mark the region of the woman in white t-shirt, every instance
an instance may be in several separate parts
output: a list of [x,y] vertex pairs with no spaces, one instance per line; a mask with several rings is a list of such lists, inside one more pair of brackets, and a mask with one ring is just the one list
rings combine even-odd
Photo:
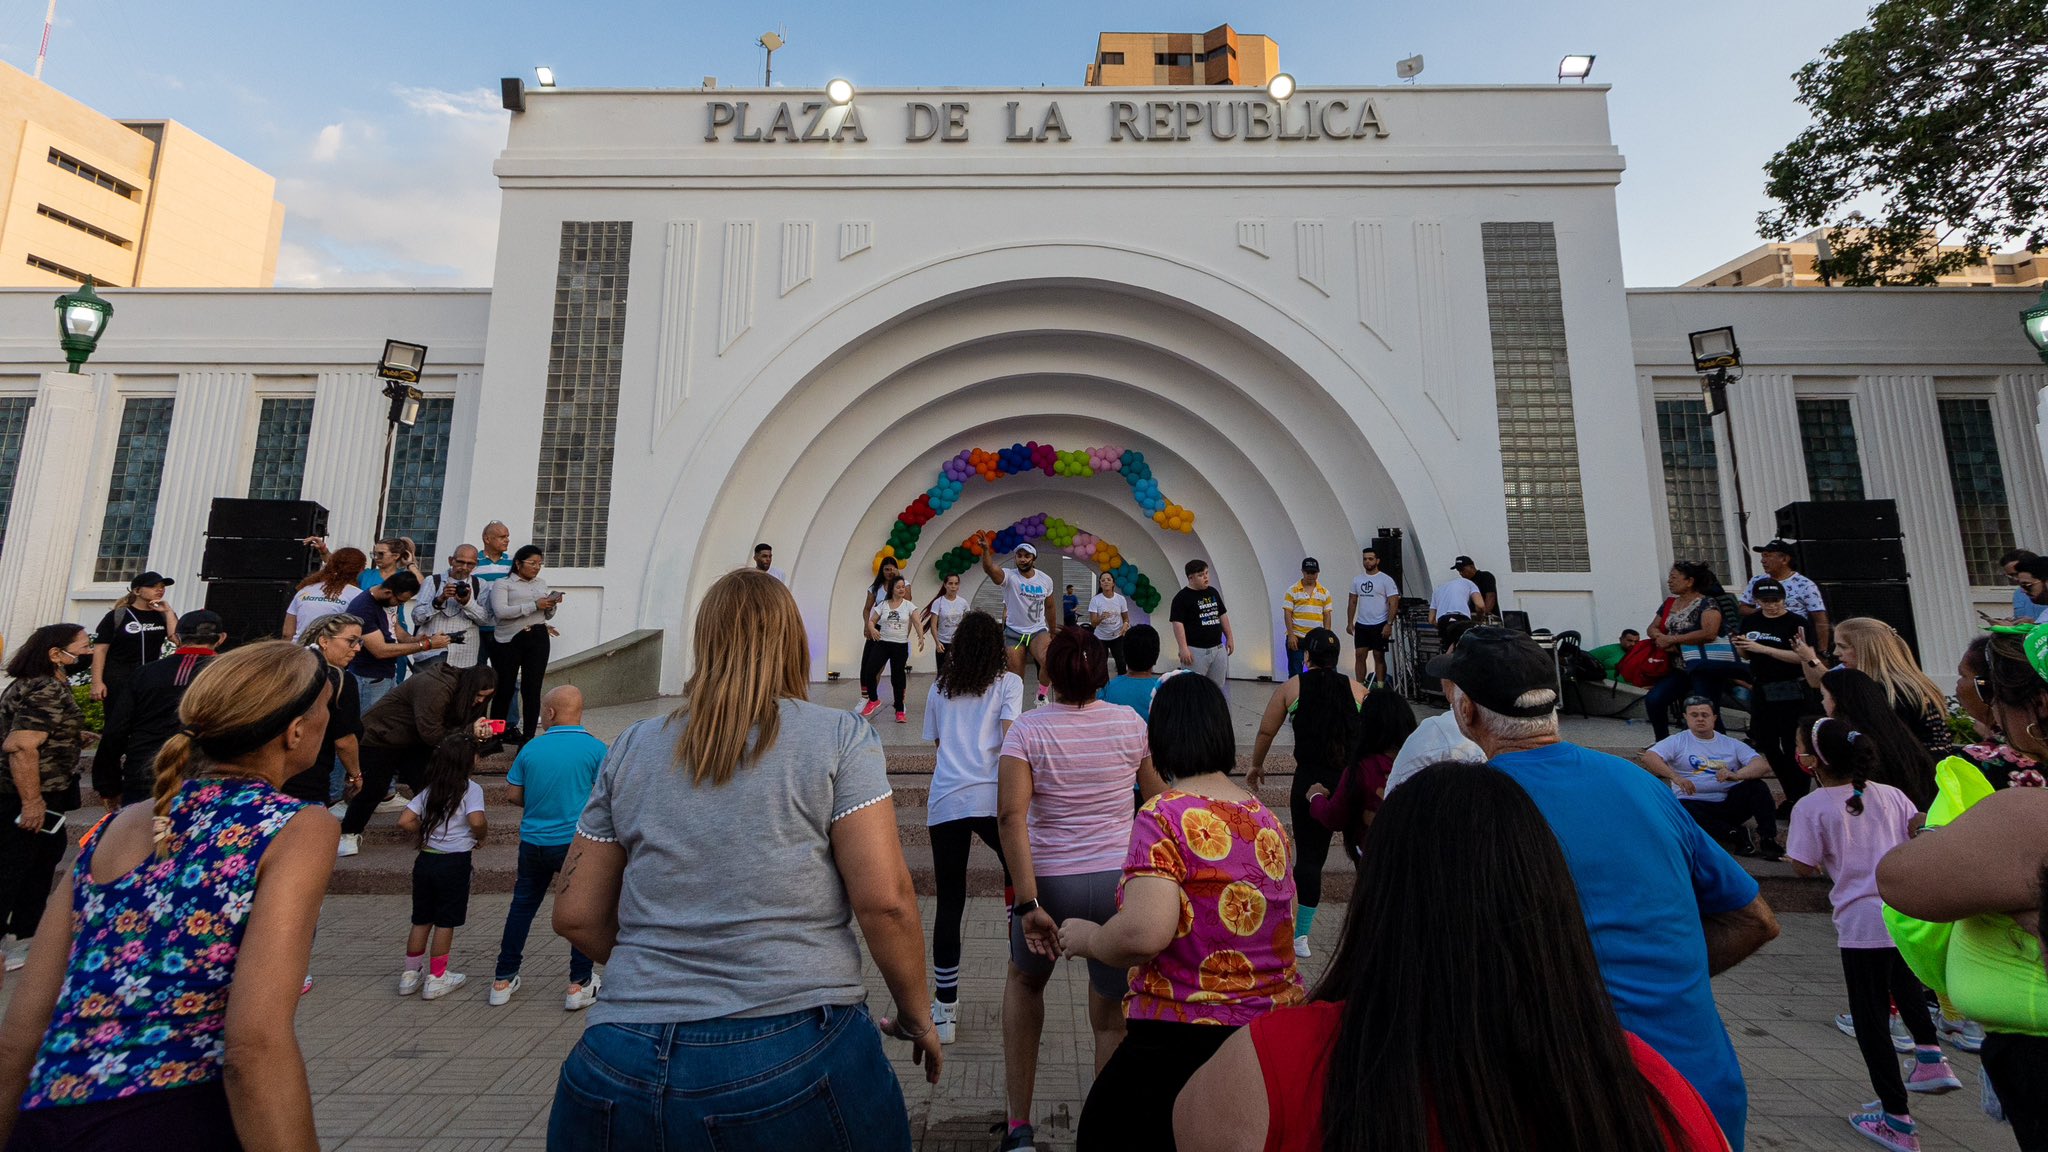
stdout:
[[871,608],[868,619],[866,647],[861,672],[861,686],[868,699],[860,713],[863,718],[871,717],[880,706],[878,686],[879,675],[885,663],[890,669],[896,723],[907,723],[905,693],[911,641],[915,639],[920,653],[923,645],[922,635],[914,628],[918,610],[912,599],[909,580],[897,575],[890,582],[886,599]]
[[357,581],[367,566],[367,558],[360,549],[345,547],[332,552],[321,569],[303,580],[290,601],[282,630],[282,637],[295,643],[316,623],[326,617],[345,611],[349,603],[358,592]]
[[1090,599],[1089,616],[1094,636],[1108,648],[1117,675],[1125,675],[1126,668],[1124,646],[1124,637],[1130,626],[1128,600],[1117,591],[1114,575],[1106,571],[1099,574],[1096,594]]
[[917,625],[919,631],[930,631],[934,638],[935,648],[936,672],[943,674],[947,668],[958,627],[970,608],[969,602],[959,594],[961,576],[956,573],[945,577],[941,594],[935,597],[919,614]]
[[935,999],[931,1010],[941,1044],[954,1041],[962,922],[965,907],[968,862],[973,839],[978,836],[1004,867],[1006,896],[1011,886],[997,824],[999,752],[1011,726],[1023,710],[1023,681],[1007,670],[1001,625],[986,612],[968,611],[958,618],[949,653],[928,693],[922,734],[936,743],[937,753],[926,804],[937,896],[932,942]]

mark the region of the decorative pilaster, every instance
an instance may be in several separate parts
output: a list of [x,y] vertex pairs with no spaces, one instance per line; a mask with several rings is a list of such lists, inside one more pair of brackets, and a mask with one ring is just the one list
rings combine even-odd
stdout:
[[1969,587],[1960,547],[1961,534],[1950,481],[1933,376],[1926,375],[1876,375],[1863,377],[1862,396],[1868,401],[1867,418],[1859,414],[1858,426],[1870,496],[1894,499],[1909,533],[1903,541],[1923,665],[1930,668],[1952,666],[1973,633]]
[[329,510],[329,547],[355,546],[368,550],[377,521],[376,500],[385,460],[388,402],[380,395],[383,382],[370,371],[321,372],[316,385],[316,400],[308,444],[308,458],[303,485],[305,498],[319,502]]
[[246,496],[245,456],[241,449],[252,385],[250,372],[203,370],[180,374],[165,454],[166,461],[175,463],[164,471],[157,506],[157,522],[151,537],[150,566],[177,581],[184,592],[172,602],[189,609],[204,601],[198,583],[211,501],[215,498]]
[[[1748,534],[1752,548],[1769,540],[1776,534],[1775,510],[1787,503],[1809,499],[1809,484],[1805,469],[1794,381],[1789,373],[1752,373],[1727,388],[1737,453],[1742,473],[1743,493],[1749,515]],[[1735,502],[1732,497],[1723,501],[1731,526],[1735,525]],[[1721,446],[1724,476],[1730,473],[1726,443]],[[1741,577],[1743,560],[1738,557],[1734,571],[1728,577]],[[1730,532],[1731,547],[1740,549],[1739,533]],[[1753,552],[1749,558],[1752,573],[1757,570]],[[1724,491],[1732,491],[1732,476],[1724,485]],[[1717,428],[1725,441],[1725,427]]]
[[2048,415],[2048,371],[2006,373],[2000,380],[1993,402],[1994,420],[2016,542],[2048,540],[2048,473],[2044,473],[2044,443],[2048,443],[2048,425],[2042,422]]
[[40,625],[66,619],[81,523],[91,482],[92,454],[85,448],[95,442],[96,398],[101,388],[98,376],[48,371],[41,376],[37,396],[26,426],[5,544],[0,550],[0,633],[9,649]]
[[466,370],[456,374],[438,537],[441,556],[434,558],[434,564],[442,565],[458,543],[480,543],[481,530],[489,515],[479,516],[473,512],[471,483],[478,446],[478,426],[481,405],[482,373],[476,370]]

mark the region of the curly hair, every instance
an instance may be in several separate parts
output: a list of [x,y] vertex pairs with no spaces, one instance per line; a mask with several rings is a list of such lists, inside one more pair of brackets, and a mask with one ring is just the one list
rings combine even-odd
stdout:
[[978,610],[970,610],[962,616],[949,649],[947,665],[938,675],[936,684],[939,694],[949,699],[980,696],[988,691],[1005,669],[1006,661],[1001,628],[993,616]]

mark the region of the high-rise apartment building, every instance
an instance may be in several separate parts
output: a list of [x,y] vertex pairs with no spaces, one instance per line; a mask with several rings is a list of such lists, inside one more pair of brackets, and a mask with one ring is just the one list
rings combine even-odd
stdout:
[[[1823,228],[1786,242],[1764,244],[1706,273],[1685,282],[1686,287],[1815,287],[1823,285],[1819,267],[1821,242],[1827,233]],[[2022,251],[1992,254],[1985,260],[1973,262],[1937,279],[1940,287],[2041,287],[2048,284],[2048,254]],[[1954,251],[1954,247],[1944,246],[1942,252]]]
[[1203,33],[1101,33],[1094,61],[1086,69],[1084,83],[1091,86],[1238,85],[1263,86],[1279,69],[1277,44],[1270,37],[1239,33],[1227,24]]
[[113,120],[12,67],[0,62],[0,286],[73,286],[89,276],[100,284],[123,287],[270,287],[274,281],[285,209],[275,199],[275,179],[174,120]]

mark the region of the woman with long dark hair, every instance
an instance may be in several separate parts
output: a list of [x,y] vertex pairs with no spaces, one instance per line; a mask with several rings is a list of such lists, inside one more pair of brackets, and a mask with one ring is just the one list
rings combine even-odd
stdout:
[[1256,793],[1264,781],[1266,756],[1282,724],[1292,716],[1295,767],[1290,793],[1290,822],[1295,848],[1294,874],[1296,891],[1295,954],[1303,959],[1310,955],[1309,936],[1320,901],[1323,873],[1333,832],[1316,819],[1308,799],[1312,787],[1335,791],[1345,769],[1356,762],[1362,729],[1360,713],[1368,690],[1338,669],[1341,644],[1333,631],[1317,627],[1300,640],[1306,664],[1303,672],[1276,689],[1270,698],[1254,741],[1253,766],[1247,775],[1247,787]]
[[468,728],[480,739],[488,738],[491,729],[484,717],[495,695],[497,680],[494,670],[481,665],[458,670],[439,660],[389,693],[363,716],[359,751],[363,782],[350,800],[342,825],[341,856],[353,856],[359,851],[361,836],[394,779],[417,793],[422,772],[433,751],[452,733]]
[[[869,716],[879,706],[878,683],[866,673],[871,661],[879,659],[885,664],[886,657],[881,656],[881,641],[875,633],[873,618],[874,611],[889,599],[894,582],[900,575],[900,566],[894,558],[883,558],[866,596],[860,601],[861,633],[864,639],[861,661],[862,674],[860,684],[863,702],[862,716]],[[874,665],[878,670],[882,664],[878,663]]]
[[959,572],[944,577],[940,592],[921,610],[917,622],[919,629],[930,633],[934,641],[936,672],[943,674],[948,664],[955,635],[962,620],[971,607],[970,603],[959,594],[961,578]]
[[907,723],[907,673],[913,639],[921,652],[924,637],[917,624],[918,609],[912,597],[910,581],[898,575],[889,582],[884,600],[871,608],[865,628],[869,643],[864,648],[861,678],[862,693],[868,698],[859,715],[868,719],[880,706],[878,687],[880,674],[885,665],[889,669],[896,723]]
[[1003,741],[1023,709],[1023,680],[1007,668],[1000,623],[986,613],[971,610],[959,619],[950,641],[951,652],[927,694],[922,735],[935,743],[937,751],[926,804],[936,892],[936,909],[932,933],[932,966],[935,990],[932,1015],[940,1043],[953,1043],[956,1028],[962,918],[966,903],[969,854],[976,837],[992,850],[1004,869],[1006,906],[1010,903],[1011,884],[997,824],[999,763]]
[[1306,791],[1310,812],[1322,827],[1342,834],[1346,856],[1355,863],[1360,857],[1366,832],[1381,807],[1394,760],[1418,725],[1412,708],[1405,698],[1390,689],[1372,689],[1360,706],[1361,733],[1355,760],[1345,768],[1334,791],[1316,783]]
[[[1662,741],[1669,735],[1672,705],[1695,692],[1694,676],[1686,670],[1685,646],[1705,644],[1723,634],[1723,611],[1720,598],[1726,595],[1710,568],[1704,564],[1684,561],[1673,564],[1666,579],[1670,594],[1649,626],[1647,636],[1670,659],[1670,671],[1646,692],[1644,706],[1656,740]],[[1710,687],[1711,681],[1703,676],[1703,687]]]
[[1855,669],[1837,668],[1821,676],[1822,705],[1828,716],[1848,721],[1855,729],[1874,742],[1877,752],[1877,769],[1869,778],[1899,789],[1924,813],[1936,796],[1935,761],[1923,743],[1897,718],[1883,689],[1869,676]]
[[346,546],[329,554],[321,568],[301,581],[287,609],[281,634],[283,639],[299,642],[312,625],[329,616],[345,612],[350,602],[360,590],[356,582],[368,566],[368,559],[360,549]]
[[1377,1152],[1430,1149],[1442,1152],[1577,1152],[1723,1152],[1727,1144],[1701,1096],[1653,1050],[1620,1027],[1603,983],[1565,856],[1533,800],[1509,776],[1488,766],[1446,761],[1417,774],[1387,798],[1368,839],[1339,950],[1308,1005],[1267,1014],[1229,1039],[1178,1095],[1173,1126],[1181,1152]]
[[18,646],[5,669],[11,681],[0,695],[0,717],[4,717],[4,772],[0,772],[0,936],[13,938],[5,953],[6,969],[20,969],[43,916],[53,877],[68,844],[65,834],[44,832],[47,822],[82,805],[79,783],[80,752],[97,737],[85,730],[85,719],[71,690],[70,677],[87,669],[94,649],[82,626],[61,622],[40,627]]

